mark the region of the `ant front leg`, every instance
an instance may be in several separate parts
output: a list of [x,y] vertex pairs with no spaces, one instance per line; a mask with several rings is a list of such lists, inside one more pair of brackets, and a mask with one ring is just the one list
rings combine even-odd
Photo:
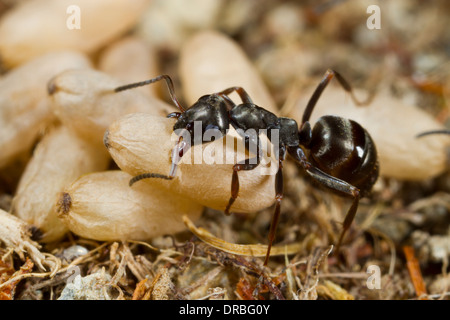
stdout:
[[303,150],[299,147],[289,147],[288,150],[289,154],[304,168],[308,175],[322,185],[332,190],[349,197],[354,198],[351,206],[347,213],[343,223],[343,228],[336,247],[336,253],[338,253],[344,236],[350,227],[356,214],[360,197],[360,190],[347,182],[332,176],[322,171],[311,164],[308,160]]
[[172,161],[170,170],[169,175],[165,175],[157,173],[144,173],[133,177],[129,182],[129,186],[131,186],[135,183],[141,180],[151,178],[158,178],[166,180],[171,180],[175,177],[178,164],[182,157],[190,147],[190,144],[186,143],[186,140],[183,139],[183,135],[181,135],[176,145],[172,150]]
[[266,256],[264,262],[265,267],[268,263],[270,255],[271,248],[276,234],[276,230],[278,225],[281,209],[281,201],[283,197],[283,189],[284,191],[283,185],[284,185],[282,169],[283,167],[283,162],[285,158],[286,150],[285,146],[281,145],[279,149],[279,164],[275,179],[275,194],[276,192],[275,198],[276,200],[275,211],[273,215],[270,227],[268,238],[269,242],[267,251]]

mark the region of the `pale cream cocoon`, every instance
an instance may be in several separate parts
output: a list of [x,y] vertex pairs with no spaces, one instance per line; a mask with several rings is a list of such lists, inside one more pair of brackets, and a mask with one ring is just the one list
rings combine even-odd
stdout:
[[[159,70],[157,60],[157,52],[152,46],[142,39],[134,36],[128,36],[117,41],[108,46],[101,54],[98,66],[100,70],[117,79],[123,84],[133,83],[153,78],[159,75]],[[133,89],[146,95],[157,96],[158,85],[153,84],[139,88]],[[165,87],[165,83],[161,84]]]
[[26,222],[40,229],[43,233],[42,242],[48,242],[58,240],[67,232],[67,228],[57,217],[55,207],[59,193],[69,184],[82,175],[87,173],[104,170],[108,167],[110,158],[105,148],[82,139],[64,126],[60,126],[49,132],[37,146],[20,180],[12,205],[12,212]]
[[87,68],[86,69],[68,70],[57,75],[48,82],[48,89],[52,99],[52,109],[63,124],[78,133],[79,135],[96,143],[101,143],[103,138],[104,132],[113,121],[129,113],[142,112],[164,116],[176,108],[156,98],[149,97],[134,89],[131,89],[119,92],[114,92],[114,89],[128,83],[124,83],[102,72]]
[[42,54],[53,51],[63,49],[77,50],[88,54],[92,53],[132,28],[137,22],[144,9],[149,4],[149,0],[132,0],[128,1],[112,0],[30,0],[22,2],[3,15],[0,21],[0,55],[4,64],[8,67],[14,67]]
[[126,240],[147,240],[158,236],[177,233],[186,229],[182,219],[183,214],[187,216],[194,220],[199,218],[203,209],[201,205],[187,198],[173,193],[166,189],[160,188],[157,184],[145,183],[130,187],[129,180],[133,177],[124,171],[112,170],[84,175],[69,186],[60,195],[58,203],[58,216],[71,231],[83,237],[103,241]]
[[[261,77],[257,70],[245,53],[234,41],[223,34],[215,31],[201,31],[186,42],[182,48],[180,56],[179,69],[180,79],[182,83],[184,97],[188,103],[193,104],[197,99],[206,94],[210,94],[221,91],[230,87],[239,86],[243,87],[248,93],[255,104],[272,112],[277,113],[277,107]],[[237,105],[242,102],[235,92],[230,96]]]
[[2,151],[0,154],[0,167],[3,167],[15,159],[19,154],[29,151],[37,138],[39,132],[55,119],[50,107],[51,102],[48,97],[47,88],[47,83],[50,78],[66,69],[75,68],[88,68],[91,64],[89,59],[81,53],[69,51],[61,51],[43,55],[19,67],[9,71],[5,76],[0,79],[0,148]]

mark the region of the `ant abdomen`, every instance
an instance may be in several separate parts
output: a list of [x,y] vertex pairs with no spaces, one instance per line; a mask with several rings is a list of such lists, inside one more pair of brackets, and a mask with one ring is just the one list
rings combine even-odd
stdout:
[[310,149],[311,162],[322,171],[337,178],[341,179],[351,184],[359,189],[362,197],[370,191],[378,176],[379,167],[377,159],[377,153],[375,145],[368,132],[360,125],[355,121],[332,115],[328,115],[320,118],[313,127]]

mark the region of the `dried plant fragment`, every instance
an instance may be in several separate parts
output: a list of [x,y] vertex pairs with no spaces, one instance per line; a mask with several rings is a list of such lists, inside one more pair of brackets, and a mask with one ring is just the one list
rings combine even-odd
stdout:
[[172,290],[174,286],[171,280],[169,272],[167,268],[163,267],[159,271],[152,286],[151,297],[152,300],[169,300],[170,297],[172,293]]
[[355,300],[354,296],[349,293],[344,289],[340,286],[333,282],[328,280],[324,280],[324,284],[317,287],[317,290],[320,296],[327,296],[334,300]]
[[418,298],[422,300],[427,300],[423,297],[427,294],[425,283],[421,271],[419,262],[417,259],[413,248],[409,246],[404,246],[403,249],[406,259],[407,266],[409,274]]
[[[236,293],[239,298],[243,300],[255,300],[257,299],[253,296],[256,290],[255,286],[250,283],[247,279],[243,277],[239,279],[239,281],[236,286]],[[258,299],[259,300],[264,300],[262,296],[260,295],[259,294]]]
[[144,280],[139,281],[133,293],[132,300],[144,300],[146,293],[148,290],[148,286],[147,281],[148,283],[148,278],[142,279]]
[[[32,270],[34,266],[33,262],[29,259],[27,259],[22,267],[16,272],[15,272],[9,276],[10,275],[6,274],[11,272],[3,273],[2,271],[0,278],[0,285],[11,279],[12,279],[24,274],[31,273]],[[14,300],[15,292],[17,286],[20,280],[17,280],[0,289],[0,300]],[[0,271],[2,267],[1,265],[2,263],[0,260]]]
[[274,295],[275,299],[279,300],[283,300],[285,299],[280,289],[272,278],[261,267],[254,262],[245,257],[241,256],[236,256],[232,254],[225,252],[219,250],[212,247],[207,248],[207,253],[213,258],[217,260],[219,264],[226,266],[231,266],[240,269],[245,272],[245,273],[258,279],[259,286],[264,286]]
[[330,254],[332,252],[333,246],[328,246],[330,247],[324,248],[318,247],[314,249],[311,255],[308,260],[305,279],[304,283],[298,282],[300,288],[299,299],[304,300],[316,300],[318,295],[317,291],[318,287],[319,279],[319,268],[324,262]]
[[31,233],[31,226],[18,218],[0,209],[0,241],[5,245],[7,249],[13,251],[23,260],[25,260],[25,253],[29,255],[34,262],[40,269],[45,270],[44,266],[49,264],[44,255],[40,250],[40,245],[36,242],[30,239]]
[[[214,236],[206,230],[202,228],[197,228],[193,223],[187,216],[183,216],[183,220],[189,230],[201,240],[217,249],[230,253],[238,255],[250,256],[255,257],[262,257],[266,256],[267,252],[267,245],[243,245],[230,243],[218,238]],[[271,256],[280,255],[288,255],[297,253],[303,246],[299,243],[280,246],[273,246],[271,250]]]

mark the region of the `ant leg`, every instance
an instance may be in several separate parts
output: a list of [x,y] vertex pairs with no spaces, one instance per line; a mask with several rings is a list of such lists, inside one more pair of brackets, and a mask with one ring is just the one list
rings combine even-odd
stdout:
[[158,178],[166,180],[171,180],[175,177],[178,163],[183,155],[188,149],[190,146],[183,140],[183,136],[180,136],[179,140],[175,146],[172,151],[172,160],[171,169],[169,175],[165,175],[156,173],[144,173],[133,177],[129,182],[129,186],[131,186],[135,183],[141,180],[149,178]]
[[350,85],[345,79],[345,78],[336,71],[332,70],[333,69],[328,69],[324,76],[311,97],[303,114],[302,123],[309,121],[310,117],[315,106],[320,97],[324,90],[331,80],[335,77],[346,92],[350,94],[352,99],[356,105],[363,105],[368,103],[372,97],[369,97],[367,101],[361,102],[356,98]]
[[223,96],[227,96],[233,92],[234,91],[236,91],[240,97],[243,103],[253,104],[253,102],[249,95],[245,90],[245,89],[241,87],[235,86],[236,87],[231,87],[226,89],[222,91],[217,93],[218,95]]
[[256,152],[257,156],[253,158],[246,159],[238,163],[233,166],[233,172],[231,184],[231,196],[225,210],[225,214],[228,215],[230,214],[230,209],[232,205],[235,201],[238,196],[239,190],[239,181],[238,172],[244,170],[246,171],[255,169],[260,163],[261,154],[260,150],[261,146],[260,145],[260,141],[258,136],[256,136],[256,142],[250,140],[250,136],[244,136],[246,150],[247,149],[248,151],[251,143],[254,147],[256,144]]
[[[233,172],[231,186],[231,196],[225,210],[225,214],[228,215],[230,214],[230,210],[233,203],[234,203],[238,196],[239,190],[239,181],[238,172],[242,170],[252,170],[256,168],[259,164],[260,160],[259,156],[253,158],[244,160],[244,161],[234,165],[233,168]],[[255,161],[257,162],[255,163],[251,163]]]
[[174,118],[178,119],[181,115],[183,113],[177,112],[173,112],[169,114],[165,117],[170,118]]
[[276,197],[275,195],[276,202],[275,211],[273,215],[270,227],[268,238],[269,242],[267,251],[266,256],[264,262],[265,267],[268,263],[270,255],[271,248],[276,234],[276,230],[278,225],[281,209],[281,201],[283,197],[283,175],[282,170],[283,166],[283,162],[285,158],[286,150],[284,146],[280,146],[279,153],[279,165],[278,170],[276,174],[275,181],[275,187]]
[[346,233],[349,229],[355,217],[357,210],[359,202],[360,197],[360,193],[359,189],[348,183],[344,181],[331,176],[318,169],[314,167],[309,167],[311,168],[306,169],[307,173],[314,179],[326,187],[344,194],[353,198],[353,202],[346,215],[343,224],[343,228],[338,241],[336,248],[336,253],[339,253],[340,248],[343,239]]
[[177,98],[176,97],[173,82],[170,77],[171,76],[165,75],[161,75],[154,78],[147,80],[122,86],[118,87],[114,89],[114,92],[118,92],[123,91],[134,88],[147,85],[161,80],[165,80],[172,100],[176,106],[181,112],[185,112],[185,110],[179,102]]
[[302,149],[298,147],[289,147],[288,152],[296,161],[300,163],[307,173],[311,177],[322,185],[341,194],[353,198],[352,204],[347,213],[343,223],[343,228],[338,241],[335,252],[338,253],[344,236],[350,227],[356,214],[360,197],[360,190],[347,182],[332,176],[313,166],[308,160]]
[[235,107],[237,105],[231,100],[232,99],[228,97],[230,96],[220,93],[216,94],[220,96],[224,99],[226,106],[227,104],[227,111],[229,111]]

